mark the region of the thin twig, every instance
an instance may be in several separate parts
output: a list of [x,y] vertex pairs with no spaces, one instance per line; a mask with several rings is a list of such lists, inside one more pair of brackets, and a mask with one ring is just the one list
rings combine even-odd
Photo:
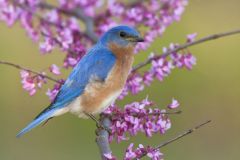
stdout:
[[198,125],[193,128],[190,129],[175,137],[167,141],[162,143],[155,148],[155,149],[159,149],[177,140],[184,137],[185,136],[189,135],[190,134],[198,129],[211,122],[211,120],[209,120],[205,122]]
[[217,39],[222,38],[224,37],[233,35],[238,34],[240,33],[240,29],[239,29],[237,30],[236,30],[220,33],[207,36],[202,38],[198,40],[192,41],[194,42],[189,42],[179,46],[176,48],[172,50],[170,50],[164,53],[165,54],[157,55],[155,56],[146,60],[145,61],[138,64],[132,68],[132,72],[134,72],[139,69],[147,65],[148,64],[150,64],[152,60],[162,57],[165,57],[170,55],[171,53],[176,52],[183,49],[188,48],[188,47],[203,43],[208,41]]
[[[156,150],[168,145],[169,144],[170,144],[188,135],[189,135],[198,129],[202,127],[211,122],[211,120],[209,120],[196,126],[188,130],[187,130],[180,134],[175,137],[174,137],[170,139],[165,142],[164,142],[159,145],[155,147],[155,151]],[[145,153],[139,157],[137,158],[141,158],[145,156],[146,156],[147,153]]]
[[54,82],[56,82],[62,84],[60,81],[49,76],[42,74],[41,72],[35,71],[31,69],[24,67],[20,65],[5,61],[0,60],[0,64],[2,64],[6,65],[11,66],[18,69],[27,71],[40,76],[50,80]]
[[181,114],[183,112],[180,110],[177,111],[167,112],[154,113],[150,113],[147,115],[162,115],[167,114],[165,115],[177,114]]

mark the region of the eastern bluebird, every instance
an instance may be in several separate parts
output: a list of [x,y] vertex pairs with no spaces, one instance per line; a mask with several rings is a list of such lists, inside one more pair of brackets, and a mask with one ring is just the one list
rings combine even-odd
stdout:
[[133,28],[126,26],[117,26],[107,31],[100,39],[77,64],[61,88],[54,101],[45,109],[29,124],[16,135],[19,137],[38,125],[56,116],[58,116],[68,112],[75,114],[79,117],[84,118],[88,115],[94,115],[100,113],[106,109],[110,104],[114,102],[121,92],[127,79],[127,77],[131,69],[134,57],[133,56],[133,49],[137,42],[143,42],[143,38],[141,38],[139,33]]

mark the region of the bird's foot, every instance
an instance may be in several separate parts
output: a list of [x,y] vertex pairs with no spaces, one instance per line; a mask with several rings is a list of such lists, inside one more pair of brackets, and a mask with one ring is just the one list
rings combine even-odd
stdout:
[[110,128],[106,127],[99,122],[100,123],[96,123],[97,128],[100,129],[106,130],[110,135],[112,132]]
[[85,113],[86,115],[90,117],[90,118],[96,122],[96,125],[98,129],[101,129],[106,130],[110,135],[112,133],[110,128],[109,128],[105,126],[98,120],[97,119],[95,116],[86,112]]

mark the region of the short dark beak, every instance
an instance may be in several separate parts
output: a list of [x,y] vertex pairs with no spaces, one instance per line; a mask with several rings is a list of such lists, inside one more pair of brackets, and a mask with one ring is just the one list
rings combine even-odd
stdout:
[[141,37],[136,37],[135,41],[138,42],[144,42],[144,39]]
[[144,39],[142,37],[138,36],[128,36],[130,37],[126,37],[126,41],[127,40],[131,42],[144,42]]

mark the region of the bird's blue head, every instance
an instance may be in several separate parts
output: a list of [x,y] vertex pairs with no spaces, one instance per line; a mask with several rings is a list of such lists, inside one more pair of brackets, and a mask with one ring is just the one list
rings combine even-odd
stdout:
[[118,45],[123,47],[129,45],[134,45],[138,42],[143,42],[144,40],[140,35],[138,31],[131,27],[127,26],[116,26],[118,27],[114,27],[109,30],[100,38],[99,43],[100,43],[105,46],[110,45],[108,44],[114,43]]

